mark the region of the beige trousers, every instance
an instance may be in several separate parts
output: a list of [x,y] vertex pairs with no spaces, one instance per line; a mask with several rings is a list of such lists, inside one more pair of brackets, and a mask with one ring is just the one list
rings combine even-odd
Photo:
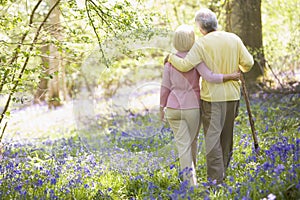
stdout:
[[236,116],[238,115],[239,101],[217,102],[208,102],[201,100],[201,116],[203,124],[205,139],[206,149],[206,153],[207,171],[208,179],[215,180],[219,183],[222,183],[225,176],[226,170],[229,164],[232,155],[233,143],[233,135],[234,121]]
[[174,134],[175,142],[178,152],[179,159],[181,171],[183,172],[183,179],[188,180],[190,185],[197,185],[196,173],[197,151],[197,142],[200,126],[200,109],[191,109],[183,110],[167,108],[166,113],[166,117]]

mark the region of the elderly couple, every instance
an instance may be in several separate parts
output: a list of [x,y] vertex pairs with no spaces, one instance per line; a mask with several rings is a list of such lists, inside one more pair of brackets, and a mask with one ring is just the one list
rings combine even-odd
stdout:
[[[235,118],[238,114],[238,110],[240,97],[240,83],[239,79],[240,75],[239,71],[248,72],[254,63],[253,58],[244,45],[240,38],[235,34],[216,30],[218,23],[215,13],[208,9],[200,9],[195,16],[195,21],[203,36],[195,41],[195,36],[192,26],[182,25],[176,29],[174,37],[173,44],[178,53],[168,55],[165,61],[160,100],[161,114],[161,120],[165,117],[174,133],[175,142],[178,150],[181,171],[189,173],[184,173],[183,178],[188,181],[191,186],[197,185],[196,171],[197,141],[202,120],[204,130],[206,153],[207,175],[208,180],[214,181],[218,184],[222,183],[225,177],[225,173],[231,159],[233,147],[233,131]],[[200,76],[202,77],[201,86],[200,90],[199,82]]]

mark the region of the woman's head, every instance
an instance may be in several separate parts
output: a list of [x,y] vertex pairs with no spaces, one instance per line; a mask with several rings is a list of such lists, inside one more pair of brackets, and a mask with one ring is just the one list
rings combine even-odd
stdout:
[[186,52],[184,51],[189,51],[193,45],[195,41],[195,36],[194,32],[193,27],[185,24],[181,25],[175,30],[175,32],[173,42],[174,47],[177,51]]
[[199,27],[201,32],[205,34],[214,31],[216,31],[218,26],[218,22],[215,13],[210,10],[211,9],[204,8],[202,9],[200,9],[197,13],[196,11],[195,17],[195,21],[198,26]]

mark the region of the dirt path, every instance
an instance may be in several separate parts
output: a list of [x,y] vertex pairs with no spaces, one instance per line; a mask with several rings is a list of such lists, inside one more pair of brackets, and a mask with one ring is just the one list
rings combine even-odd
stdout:
[[77,128],[80,128],[79,117],[83,118],[87,117],[88,120],[93,119],[100,115],[101,116],[115,114],[121,114],[120,111],[124,112],[125,110],[129,110],[138,112],[147,109],[150,111],[159,109],[159,90],[160,86],[158,81],[154,82],[152,81],[133,86],[121,88],[111,99],[105,100],[100,97],[101,92],[97,92],[97,90],[93,100],[86,99],[84,95],[83,95],[77,100],[70,101],[62,106],[55,109],[48,109],[48,105],[32,105],[24,108],[12,110],[5,133],[3,137],[3,141],[22,141],[53,138],[68,137],[74,133]]
[[17,140],[21,140],[21,141],[40,138],[46,138],[53,137],[62,136],[66,133],[75,128],[76,124],[73,112],[73,106],[72,102],[67,104],[54,110],[48,109],[48,106],[33,105],[22,109],[12,111],[3,139],[3,141],[10,140],[16,141]]

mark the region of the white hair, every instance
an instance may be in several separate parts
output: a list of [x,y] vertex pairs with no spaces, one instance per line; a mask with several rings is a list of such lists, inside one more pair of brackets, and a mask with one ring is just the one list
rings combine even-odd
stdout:
[[193,26],[192,26],[184,24],[182,25],[180,25],[175,31],[173,42],[174,47],[177,51],[186,52],[184,51],[189,51],[193,45],[195,41],[195,37],[194,30]]

